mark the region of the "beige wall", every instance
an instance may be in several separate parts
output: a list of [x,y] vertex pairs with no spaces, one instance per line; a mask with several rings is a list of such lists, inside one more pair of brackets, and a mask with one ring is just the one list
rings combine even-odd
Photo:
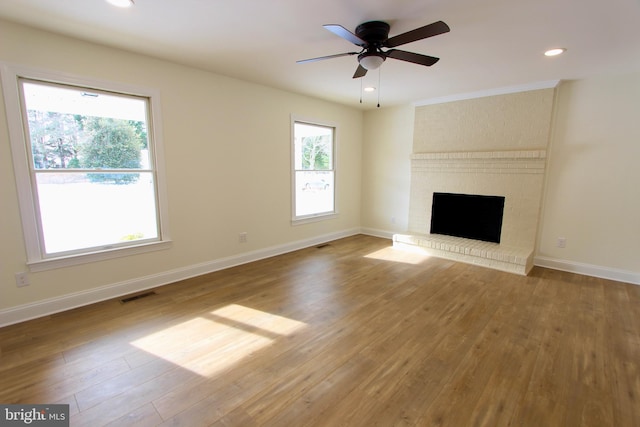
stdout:
[[[31,286],[16,288],[14,273],[27,270],[4,105],[0,106],[0,310],[76,295],[120,283],[120,291],[143,276],[150,283],[163,272],[172,271],[174,277],[194,271],[192,267],[231,257],[330,235],[358,231],[360,224],[361,150],[363,113],[358,110],[220,76],[199,70],[28,28],[7,22],[0,22],[0,61],[160,90],[161,98],[172,248],[161,251],[30,274]],[[337,219],[295,226],[291,226],[290,141],[290,114],[337,124],[339,137],[337,152],[339,168],[337,179],[339,215]],[[248,243],[240,244],[237,237],[240,232],[248,232]]]
[[[640,159],[640,73],[612,76],[565,82],[559,88],[556,119],[549,156],[547,182],[538,252],[540,257],[595,266],[634,273],[640,280],[640,169],[637,164]],[[567,242],[564,249],[556,247],[557,237],[565,237]]]
[[370,111],[365,114],[363,151],[362,223],[368,233],[388,236],[391,232],[403,232],[407,230],[408,222],[410,175],[410,164],[414,126],[414,106],[397,107]]

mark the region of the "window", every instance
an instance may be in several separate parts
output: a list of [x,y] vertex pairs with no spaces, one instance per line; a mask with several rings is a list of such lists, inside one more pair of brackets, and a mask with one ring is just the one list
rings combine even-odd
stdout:
[[72,79],[41,73],[24,72],[3,67],[3,86],[10,96],[5,95],[15,169],[29,266],[33,271],[158,248],[157,244],[167,242],[166,216],[160,183],[162,176],[158,167],[161,147],[157,131],[153,126],[152,97],[148,94],[134,94],[103,85],[78,84]]
[[335,127],[293,120],[293,217],[294,221],[316,219],[335,214]]

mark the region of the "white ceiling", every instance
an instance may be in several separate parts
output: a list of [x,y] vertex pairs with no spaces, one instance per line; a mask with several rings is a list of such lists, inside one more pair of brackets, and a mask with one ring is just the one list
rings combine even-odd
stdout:
[[[360,50],[323,28],[322,24],[339,24],[354,32],[358,23],[381,19],[391,24],[390,37],[442,19],[450,26],[452,32],[404,45],[399,48],[442,58],[433,67],[427,67],[390,59],[382,65],[381,72],[370,71],[362,82],[366,86],[382,87],[380,91],[363,95],[363,108],[375,108],[379,96],[382,107],[424,101],[429,99],[562,79],[575,79],[604,74],[640,71],[640,0],[265,0],[136,0],[135,8],[118,9],[101,0],[1,0],[0,17],[56,32],[213,71],[218,74],[359,107],[361,80],[351,78],[358,64],[355,55],[296,65],[296,60]],[[563,56],[552,58],[543,57],[543,52],[550,47],[564,47],[568,49]]]

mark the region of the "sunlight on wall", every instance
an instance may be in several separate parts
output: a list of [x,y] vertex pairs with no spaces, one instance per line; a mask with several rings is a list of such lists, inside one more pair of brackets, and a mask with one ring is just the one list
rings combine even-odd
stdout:
[[271,344],[278,338],[289,335],[305,327],[306,323],[236,304],[232,304],[180,323],[131,342],[137,348],[202,376],[209,377],[229,367],[255,352]]
[[402,249],[393,247],[389,247],[371,253],[365,256],[365,258],[369,258],[410,264],[419,264],[431,257],[427,254],[419,249]]

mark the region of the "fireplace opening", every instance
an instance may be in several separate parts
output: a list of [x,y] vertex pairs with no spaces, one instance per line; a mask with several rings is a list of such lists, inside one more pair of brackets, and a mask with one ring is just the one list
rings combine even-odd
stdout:
[[459,194],[434,192],[433,197],[430,234],[440,234],[498,243],[500,243],[505,197],[495,196]]

